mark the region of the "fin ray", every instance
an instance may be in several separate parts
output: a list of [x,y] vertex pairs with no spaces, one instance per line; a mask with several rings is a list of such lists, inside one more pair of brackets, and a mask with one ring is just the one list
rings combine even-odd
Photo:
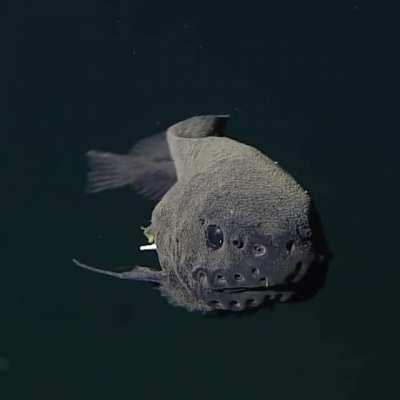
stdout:
[[94,193],[113,188],[117,188],[129,184],[131,180],[131,161],[129,157],[125,155],[121,155],[105,152],[100,152],[95,150],[91,150],[86,154],[88,159],[89,167],[87,193]]

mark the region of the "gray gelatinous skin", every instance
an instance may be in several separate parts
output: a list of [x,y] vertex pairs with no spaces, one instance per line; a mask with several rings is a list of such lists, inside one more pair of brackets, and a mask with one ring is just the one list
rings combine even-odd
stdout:
[[117,155],[93,151],[88,153],[91,170],[89,174],[89,192],[95,192],[132,183],[141,193],[159,201],[152,214],[151,225],[148,230],[154,235],[161,271],[140,266],[124,273],[104,271],[75,262],[82,267],[114,276],[157,283],[161,292],[173,304],[197,311],[229,310],[238,311],[257,307],[269,300],[279,297],[281,302],[289,299],[292,293],[282,288],[286,283],[300,281],[315,258],[311,237],[309,218],[311,203],[309,195],[279,166],[255,148],[222,136],[228,116],[195,116],[173,125],[165,133],[148,138],[140,143],[127,155]]
[[[161,268],[168,273],[160,289],[171,302],[191,310],[208,311],[215,309],[238,311],[259,306],[267,299],[279,294],[289,299],[290,293],[273,290],[278,285],[285,284],[289,278],[300,279],[314,258],[310,237],[311,231],[308,221],[310,197],[285,171],[256,149],[226,137],[207,136],[208,129],[194,129],[201,121],[201,117],[195,117],[172,126],[167,132],[167,137],[179,180],[164,196],[153,211],[151,229],[154,234]],[[208,226],[218,226],[224,235],[221,247],[215,249],[207,245]]]

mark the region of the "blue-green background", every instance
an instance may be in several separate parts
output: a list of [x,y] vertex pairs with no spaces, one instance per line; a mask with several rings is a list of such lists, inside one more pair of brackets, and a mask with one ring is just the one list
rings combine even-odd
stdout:
[[[398,191],[396,125],[397,22],[395,10],[361,1],[200,1],[22,1],[1,2],[1,104],[0,120],[2,257],[0,271],[0,399],[141,399],[156,398],[189,399],[245,399],[262,398],[337,399],[396,398],[398,394],[398,283],[400,278],[398,256]],[[71,264],[72,256],[92,264],[112,267],[137,263],[152,265],[155,254],[139,254],[137,246],[145,241],[139,226],[148,224],[154,204],[127,189],[93,196],[83,196],[86,166],[83,153],[94,148],[124,153],[138,139],[157,132],[180,119],[203,113],[230,113],[232,137],[261,149],[294,175],[314,196],[334,257],[325,288],[308,303],[283,305],[241,317],[210,318],[168,306],[155,290],[143,284],[122,281],[80,270]]]

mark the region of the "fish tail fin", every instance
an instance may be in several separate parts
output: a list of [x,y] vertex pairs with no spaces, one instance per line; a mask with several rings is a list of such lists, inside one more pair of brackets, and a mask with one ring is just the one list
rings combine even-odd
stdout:
[[86,190],[87,193],[94,193],[109,189],[121,187],[132,183],[134,179],[132,172],[135,166],[134,161],[129,155],[122,155],[105,152],[100,152],[95,150],[91,150],[86,155],[88,159],[89,168],[87,189]]
[[165,132],[148,137],[139,141],[128,154],[117,154],[92,150],[86,154],[89,166],[87,193],[94,193],[109,189],[117,188],[128,185],[132,185],[138,192],[154,200],[160,200],[165,193],[173,186],[177,179],[174,163],[170,154]]

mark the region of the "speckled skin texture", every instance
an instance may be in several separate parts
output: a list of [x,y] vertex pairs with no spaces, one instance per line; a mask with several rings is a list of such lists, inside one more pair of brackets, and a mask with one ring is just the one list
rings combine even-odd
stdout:
[[[168,141],[177,172],[178,181],[165,195],[153,211],[151,229],[156,238],[157,251],[162,269],[170,272],[161,289],[173,303],[195,310],[207,311],[213,308],[242,310],[250,305],[254,307],[261,304],[267,292],[254,290],[265,287],[265,277],[271,287],[282,283],[295,272],[296,263],[302,260],[308,262],[312,259],[311,244],[305,236],[309,236],[308,215],[310,199],[307,193],[281,168],[256,149],[226,137],[207,136],[213,129],[204,129],[201,118],[195,117],[171,127],[167,132]],[[219,225],[224,233],[224,245],[219,249],[213,250],[206,247],[205,227],[211,224]],[[214,287],[224,287],[250,287],[236,295],[212,291]],[[255,258],[252,253],[252,246],[258,243],[266,244],[267,252],[263,257]],[[213,279],[220,270],[227,282],[219,286]],[[244,243],[243,247],[239,249],[232,245],[232,241],[239,238]],[[293,242],[294,246],[290,253],[286,245]],[[241,280],[233,279],[235,273],[241,274]],[[255,267],[260,272],[251,274]],[[198,270],[205,273],[199,275]]]
[[[106,271],[75,262],[82,267],[116,277],[152,282],[158,285],[162,294],[172,303],[192,311],[240,311],[259,308],[263,304],[289,300],[304,289],[299,290],[299,282],[304,282],[309,270],[317,268],[321,258],[321,246],[316,245],[314,224],[311,224],[314,209],[309,195],[298,185],[294,179],[273,161],[255,148],[223,136],[228,116],[194,116],[173,125],[164,133],[147,138],[138,143],[127,156],[94,151],[89,152],[89,193],[131,184],[141,193],[159,201],[152,213],[151,223],[146,232],[155,238],[160,268],[137,267],[123,273]],[[217,248],[210,247],[208,232],[210,226],[218,227],[224,238]]]

